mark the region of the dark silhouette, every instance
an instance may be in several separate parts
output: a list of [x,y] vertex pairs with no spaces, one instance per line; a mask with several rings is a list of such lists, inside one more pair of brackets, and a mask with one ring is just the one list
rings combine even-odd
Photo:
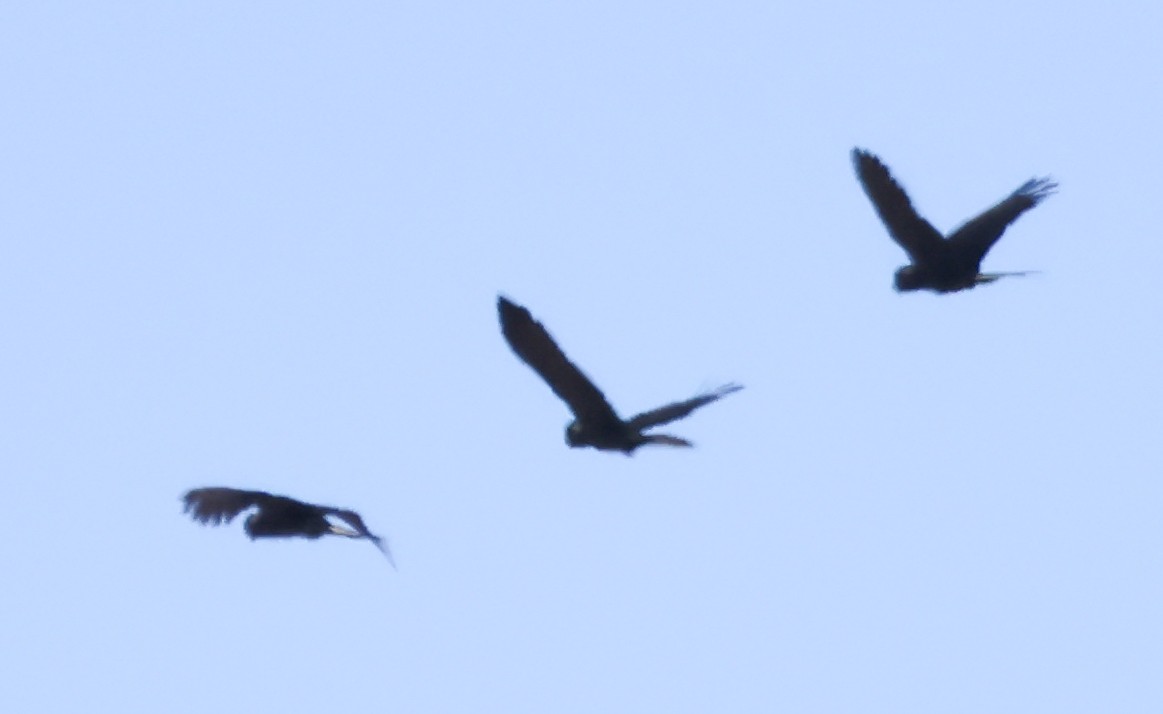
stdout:
[[498,310],[503,333],[513,351],[546,381],[559,398],[566,402],[576,419],[566,428],[566,442],[571,447],[591,446],[601,450],[622,451],[628,455],[643,444],[660,444],[689,447],[691,443],[678,437],[662,434],[643,434],[645,429],[681,419],[695,410],[742,388],[738,385],[730,384],[688,400],[667,405],[635,416],[625,421],[620,418],[601,392],[563,353],[543,326],[533,318],[527,309],[499,295]]
[[[243,528],[251,539],[270,537],[303,537],[315,539],[327,534],[371,540],[385,555],[394,568],[395,564],[386,542],[369,531],[360,516],[353,511],[306,503],[287,497],[260,491],[251,491],[222,487],[192,489],[184,495],[185,512],[190,513],[193,519],[203,524],[217,525],[230,522],[244,510],[255,507],[255,511],[247,517]],[[350,528],[337,525],[328,520],[329,515],[346,523]]]
[[931,290],[943,293],[972,288],[979,284],[992,282],[1002,277],[1024,275],[1031,271],[981,274],[980,265],[984,257],[1013,221],[1053,193],[1058,186],[1048,178],[1032,179],[1021,186],[1008,197],[963,225],[946,238],[915,211],[907,195],[878,157],[862,149],[853,149],[852,157],[857,175],[865,191],[892,237],[908,253],[911,263],[896,270],[894,283],[897,291]]

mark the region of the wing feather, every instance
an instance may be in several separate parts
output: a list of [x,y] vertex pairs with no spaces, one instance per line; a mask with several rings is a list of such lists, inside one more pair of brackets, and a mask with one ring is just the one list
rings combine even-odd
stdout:
[[498,311],[503,334],[513,351],[547,383],[558,397],[566,403],[577,418],[584,421],[617,420],[617,415],[602,393],[562,351],[542,324],[535,320],[526,308],[499,295],[498,300]]

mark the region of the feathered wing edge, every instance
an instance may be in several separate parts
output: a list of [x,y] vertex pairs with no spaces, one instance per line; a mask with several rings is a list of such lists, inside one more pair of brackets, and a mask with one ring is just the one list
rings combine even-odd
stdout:
[[1058,191],[1058,183],[1048,176],[1038,178],[1030,179],[1012,193],[1015,196],[1025,196],[1031,199],[1034,205],[1036,205]]
[[189,490],[182,498],[184,505],[184,512],[189,513],[194,520],[202,524],[215,526],[225,523],[229,523],[243,511],[251,507],[260,505],[272,497],[269,493],[261,491],[251,491],[222,487],[206,487]]

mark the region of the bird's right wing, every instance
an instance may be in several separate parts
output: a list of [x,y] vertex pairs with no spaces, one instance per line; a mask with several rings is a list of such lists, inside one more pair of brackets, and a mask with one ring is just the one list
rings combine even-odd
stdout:
[[526,309],[499,295],[498,300],[498,312],[503,334],[513,351],[546,381],[558,397],[565,401],[577,418],[583,420],[618,420],[617,415],[600,390],[567,358],[541,323],[537,322]]
[[660,407],[637,415],[626,421],[629,426],[638,431],[654,426],[665,424],[684,417],[703,406],[742,389],[742,385],[732,384],[727,384],[713,391],[702,394],[690,399]]
[[1021,214],[1030,209],[1055,192],[1058,185],[1048,178],[1040,178],[1027,181],[1009,196],[960,227],[950,236],[949,243],[959,251],[963,251],[979,263],[989,250],[1003,234],[1008,226],[1018,218]]
[[876,155],[861,149],[853,149],[852,158],[856,172],[864,190],[893,239],[907,252],[914,263],[925,263],[942,252],[944,239],[940,232],[917,213],[904,189],[895,181],[888,169]]
[[266,492],[242,490],[224,487],[195,488],[183,496],[186,512],[190,513],[193,519],[204,524],[217,525],[224,522],[228,523],[241,512],[253,506],[260,505],[276,497]]

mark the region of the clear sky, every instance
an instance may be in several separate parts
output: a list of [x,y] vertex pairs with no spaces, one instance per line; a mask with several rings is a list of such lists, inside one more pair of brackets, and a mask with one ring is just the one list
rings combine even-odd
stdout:
[[[1156,2],[472,2],[44,2],[0,4],[0,467],[7,494],[0,562],[0,710],[24,714],[347,711],[548,713],[697,712],[1071,713],[1163,711],[1160,322],[1163,5]],[[1052,175],[1061,191],[1019,219],[986,259],[984,269],[1044,271],[952,296],[894,294],[891,273],[904,262],[856,181],[848,156],[853,145],[879,153],[934,225],[948,231],[1035,176]],[[673,426],[695,449],[644,449],[631,458],[564,446],[568,410],[501,340],[494,302],[499,291],[528,306],[625,415],[734,380],[747,388]],[[180,494],[209,484],[257,488],[357,510],[393,544],[398,573],[369,544],[342,540],[249,542],[239,527],[202,528],[181,513]]]

